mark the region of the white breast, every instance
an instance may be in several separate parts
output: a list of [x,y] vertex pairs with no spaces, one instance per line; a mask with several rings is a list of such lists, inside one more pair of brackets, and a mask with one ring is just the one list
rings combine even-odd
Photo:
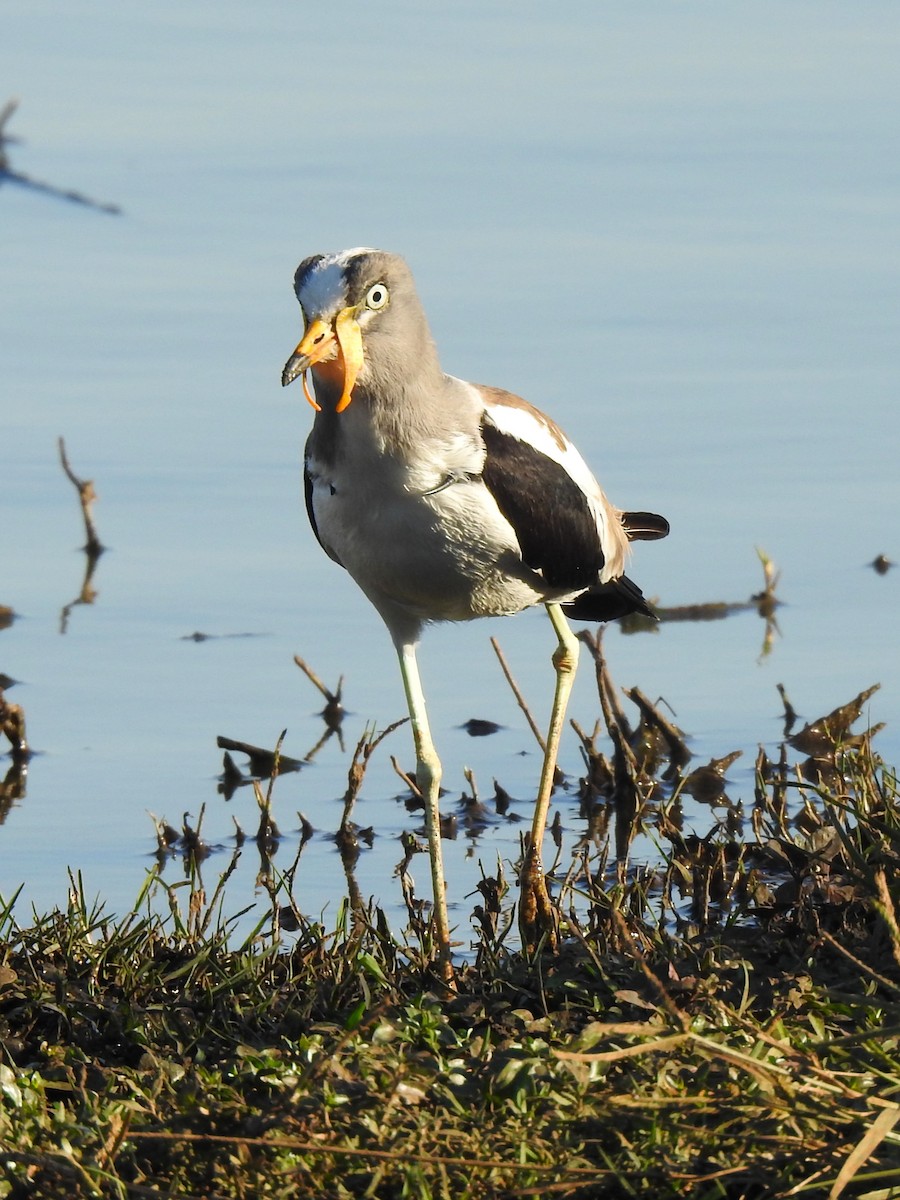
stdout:
[[476,451],[470,439],[460,437],[449,444],[429,447],[410,469],[388,456],[345,445],[337,466],[328,469],[311,457],[306,461],[312,484],[312,505],[318,534],[327,551],[341,563],[384,614],[386,600],[423,620],[466,620],[477,616],[515,613],[546,598],[543,579],[522,564],[516,535],[479,478],[483,451]]

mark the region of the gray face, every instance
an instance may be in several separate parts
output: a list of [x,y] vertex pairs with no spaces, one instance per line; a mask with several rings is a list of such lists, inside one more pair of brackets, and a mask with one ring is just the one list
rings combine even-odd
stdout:
[[317,355],[317,348],[329,344],[329,328],[336,337],[339,325],[346,330],[348,314],[352,318],[361,351],[359,385],[369,392],[385,392],[424,372],[440,371],[424,313],[409,268],[400,256],[374,249],[358,248],[335,253],[312,255],[301,262],[295,274],[294,287],[304,315],[307,331],[316,321],[325,324],[324,340],[302,343],[304,352],[290,360],[282,380],[286,383],[311,366],[316,374],[316,364],[333,358],[336,350]]

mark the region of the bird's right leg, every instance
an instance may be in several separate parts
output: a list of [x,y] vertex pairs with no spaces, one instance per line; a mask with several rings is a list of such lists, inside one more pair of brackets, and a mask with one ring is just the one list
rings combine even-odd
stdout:
[[546,608],[558,638],[558,645],[552,658],[557,678],[550,725],[545,748],[545,755],[531,833],[527,846],[520,875],[519,925],[524,950],[534,953],[543,938],[549,949],[556,949],[558,942],[558,914],[551,901],[542,864],[542,847],[548,816],[566,710],[575,677],[579,654],[579,645],[559,605],[548,602]]
[[450,938],[445,881],[442,858],[439,795],[442,768],[431,737],[424,695],[419,674],[415,642],[406,642],[397,647],[414,739],[417,761],[416,780],[424,800],[426,833],[428,838],[434,905],[434,927],[440,973],[445,982],[451,983],[454,977],[450,953]]

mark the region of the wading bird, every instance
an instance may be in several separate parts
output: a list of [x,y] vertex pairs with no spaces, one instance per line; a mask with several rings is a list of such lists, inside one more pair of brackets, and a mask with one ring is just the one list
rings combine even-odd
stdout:
[[608,621],[632,612],[653,614],[636,585],[624,573],[629,540],[665,537],[669,524],[656,514],[621,511],[611,505],[576,448],[553,421],[521,398],[500,389],[468,383],[443,372],[408,265],[396,254],[360,248],[308,257],[298,266],[293,284],[305,320],[305,334],[283,369],[284,386],[301,377],[306,398],[317,412],[305,452],[305,495],[311,526],[326,553],[349,572],[383,618],[397,650],[415,743],[418,785],[424,800],[434,899],[434,938],[443,977],[452,975],[438,803],[441,767],[430,732],[415,651],[425,624],[515,613],[535,604],[545,604],[559,643],[553,657],[557,681],[536,807],[520,878],[519,922],[525,946],[534,947],[542,936],[556,943],[556,923],[540,861],[565,711],[577,664],[578,645],[564,614],[586,621]]

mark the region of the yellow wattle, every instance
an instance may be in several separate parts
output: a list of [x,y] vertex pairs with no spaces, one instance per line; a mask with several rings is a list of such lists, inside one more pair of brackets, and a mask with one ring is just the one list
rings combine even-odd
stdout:
[[334,333],[339,345],[344,365],[344,387],[336,408],[337,413],[342,412],[349,404],[352,398],[352,391],[358,376],[364,364],[364,357],[361,331],[356,318],[356,308],[350,307],[341,311],[334,320]]

